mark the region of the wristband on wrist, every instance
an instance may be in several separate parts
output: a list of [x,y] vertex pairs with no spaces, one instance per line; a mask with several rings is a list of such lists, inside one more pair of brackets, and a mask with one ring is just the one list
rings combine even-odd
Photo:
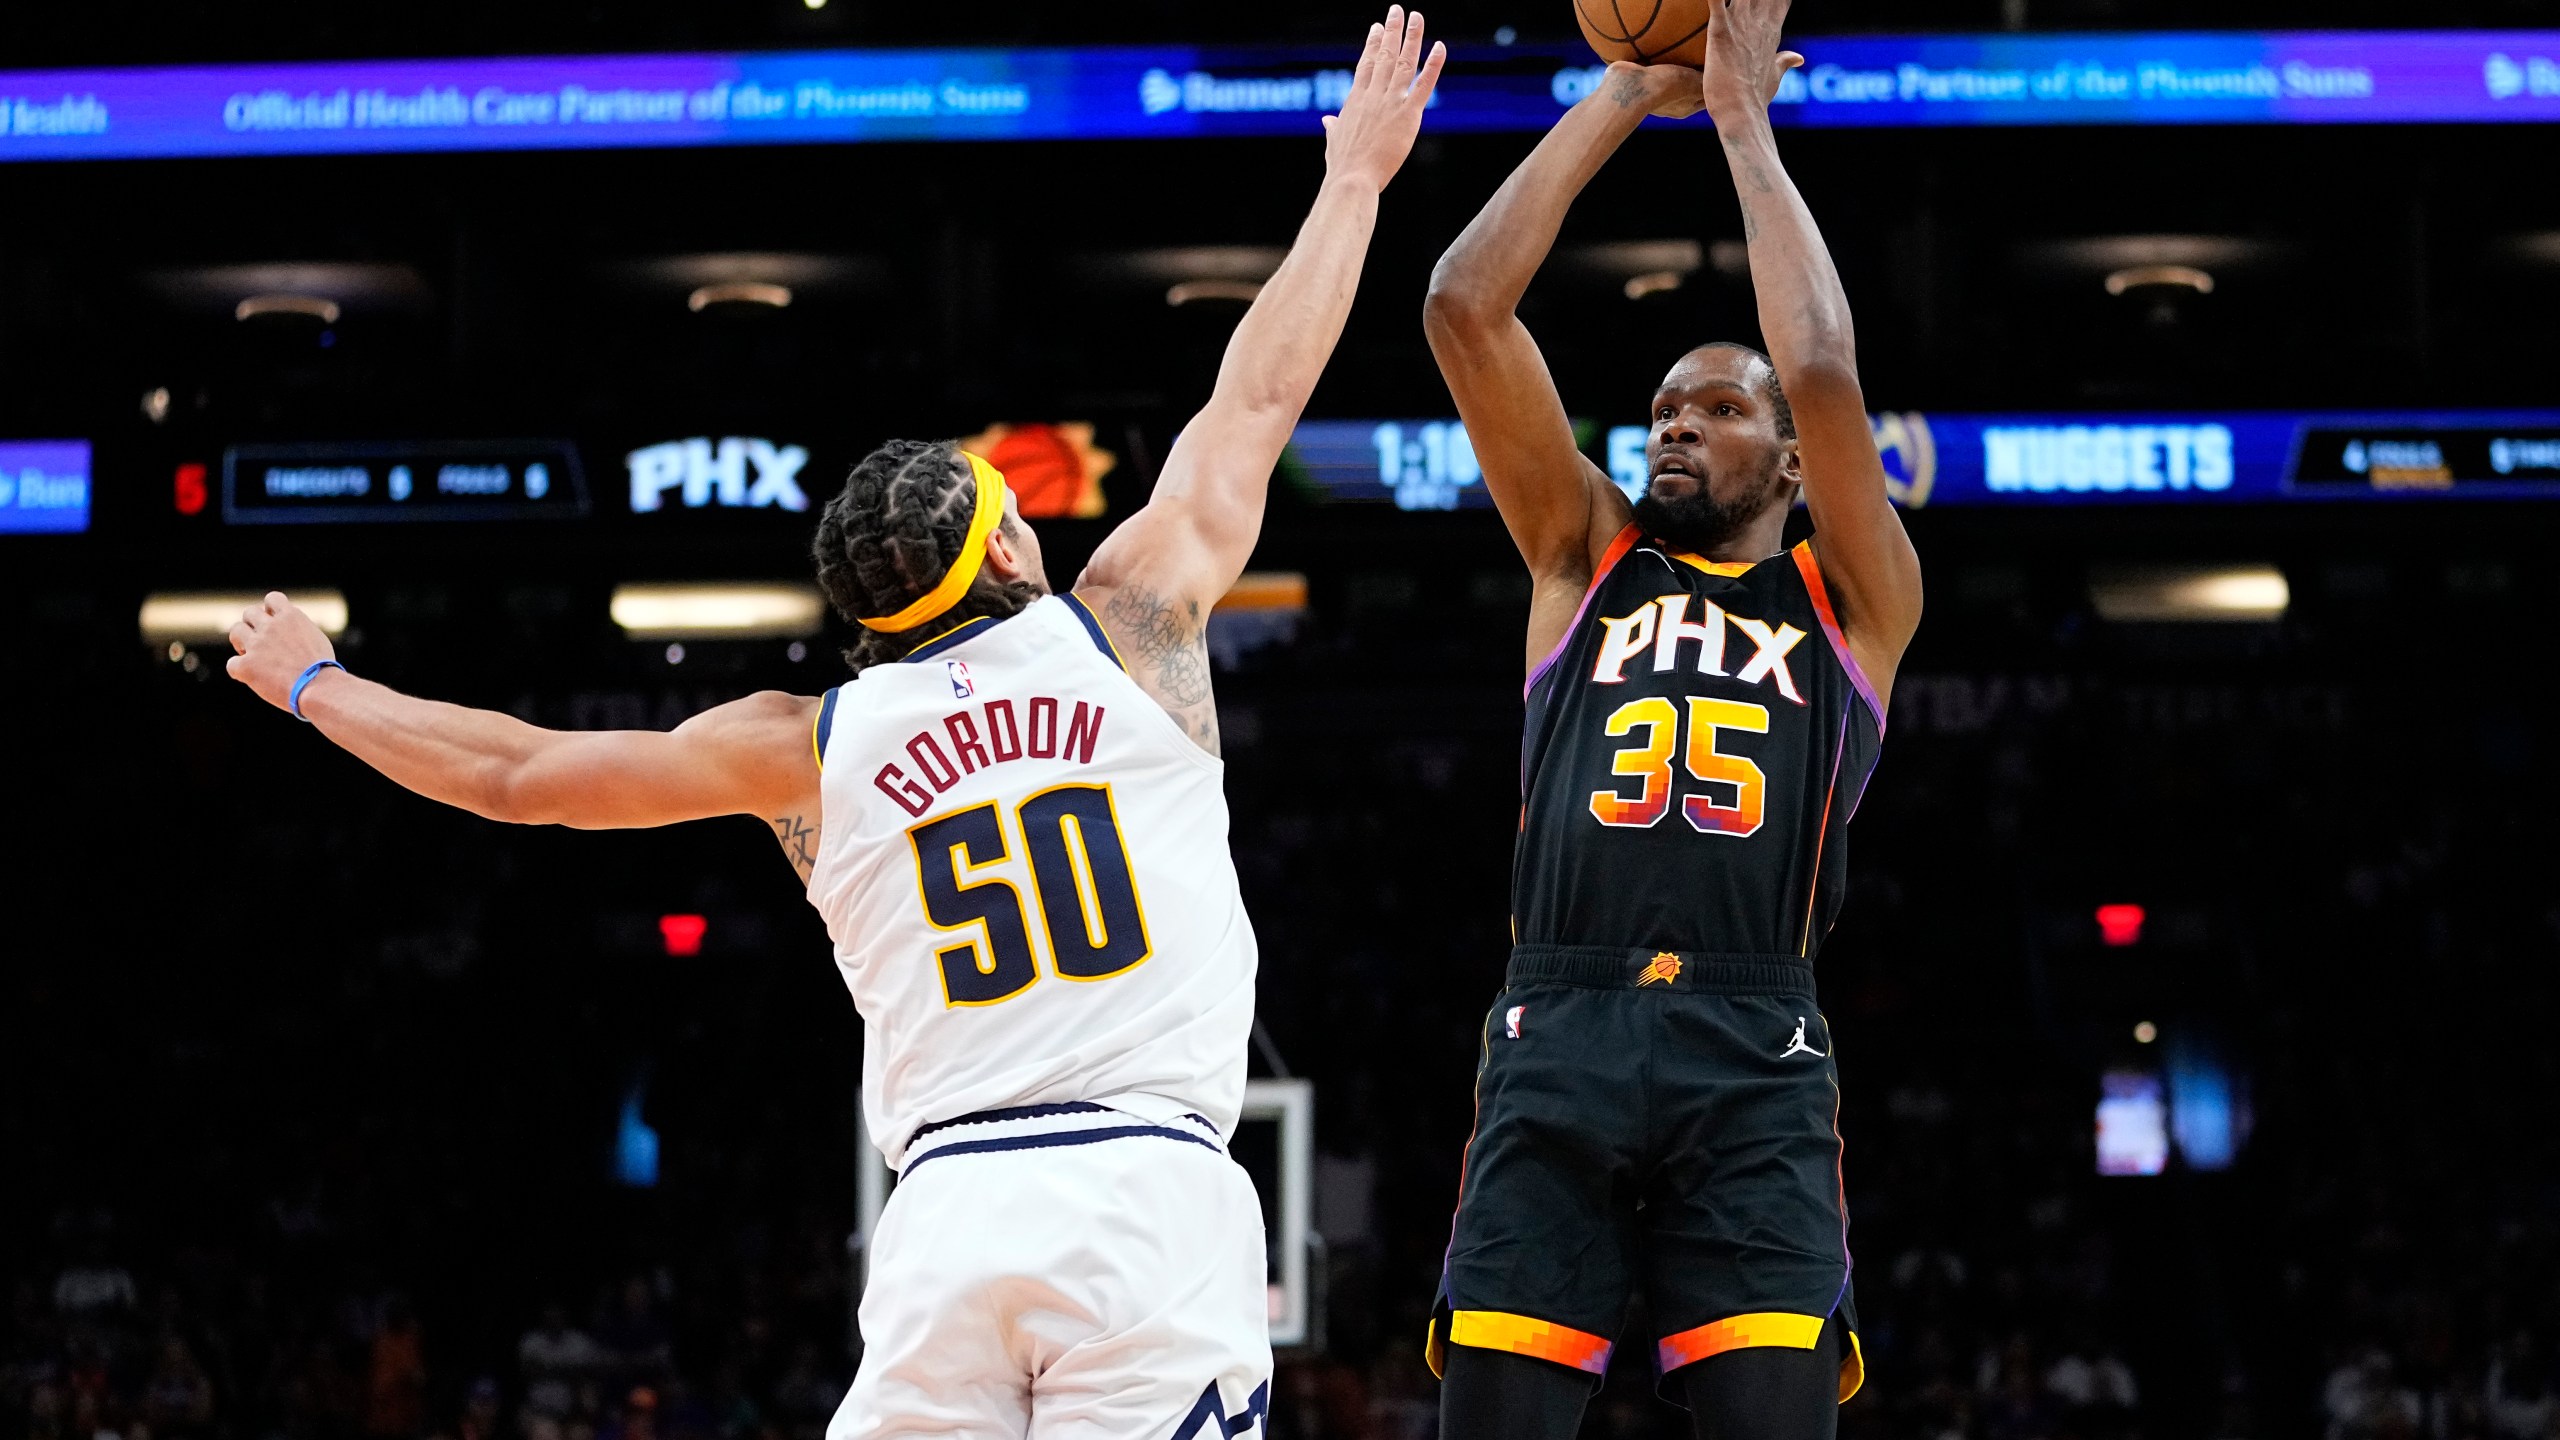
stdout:
[[288,701],[288,709],[295,718],[309,724],[309,717],[303,714],[301,703],[305,690],[324,669],[336,669],[346,674],[345,667],[335,659],[324,659],[313,663],[302,671],[291,688]]

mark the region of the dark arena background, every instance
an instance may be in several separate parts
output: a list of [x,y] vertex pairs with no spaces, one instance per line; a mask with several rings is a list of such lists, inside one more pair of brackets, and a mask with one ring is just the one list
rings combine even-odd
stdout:
[[[1136,506],[1316,184],[1324,72],[1348,64],[1370,6],[529,0],[432,7],[19,3],[0,15],[0,608],[9,625],[0,1015],[0,1440],[818,1440],[852,1372],[867,1152],[855,1116],[863,1032],[773,838],[747,819],[610,835],[499,827],[409,796],[222,678],[220,595],[333,598],[349,665],[389,684],[569,728],[660,727],[758,688],[816,693],[844,675],[807,583],[811,509],[885,436],[979,436],[1038,503],[1055,577]],[[1850,289],[1867,394],[1930,586],[1820,977],[1845,1079],[1846,1173],[1870,1381],[1840,1419],[1856,1440],[2552,1440],[2560,1435],[2560,900],[2547,674],[2560,624],[2560,7],[2549,1],[1799,0],[1792,24],[1819,70],[1781,104],[1781,141]],[[1431,262],[1590,75],[1563,1],[1455,0],[1429,17],[1459,55],[1385,214],[1352,324],[1283,470],[1254,572],[1213,625],[1237,859],[1263,947],[1256,1077],[1312,1082],[1302,1334],[1283,1348],[1270,1429],[1293,1440],[1421,1440],[1438,1424],[1420,1343],[1469,1126],[1477,1031],[1504,964],[1526,577],[1487,501],[1419,326]],[[1580,203],[1526,310],[1595,459],[1618,469],[1655,377],[1692,342],[1759,336],[1731,186],[1704,120],[1639,134]],[[1623,1361],[1586,1434],[1688,1433]],[[621,108],[533,118],[573,83]],[[1276,1179],[1288,1147],[1264,1137],[1242,1151]]]

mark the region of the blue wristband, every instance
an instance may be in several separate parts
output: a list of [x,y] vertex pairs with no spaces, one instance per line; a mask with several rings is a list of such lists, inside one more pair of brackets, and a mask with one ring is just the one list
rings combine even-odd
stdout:
[[302,671],[292,686],[289,694],[288,709],[296,719],[309,723],[309,718],[302,713],[301,702],[305,690],[323,669],[336,669],[345,674],[345,667],[335,659],[324,659],[313,663]]

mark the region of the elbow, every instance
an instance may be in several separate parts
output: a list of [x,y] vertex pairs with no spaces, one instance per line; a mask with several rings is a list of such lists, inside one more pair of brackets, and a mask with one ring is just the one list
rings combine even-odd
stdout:
[[1435,338],[1456,336],[1482,331],[1497,322],[1508,310],[1472,270],[1456,249],[1444,256],[1434,268],[1424,302],[1425,331]]
[[526,779],[521,767],[510,764],[491,764],[484,767],[469,789],[463,807],[483,818],[501,823],[527,825],[555,823],[555,818],[544,813],[540,797]]
[[1806,376],[1809,383],[1822,383],[1845,375],[1854,384],[1857,370],[1855,333],[1845,313],[1813,317],[1792,345],[1789,368]]
[[1790,358],[1780,377],[1791,406],[1800,409],[1829,401],[1846,400],[1864,403],[1854,352],[1844,335],[1836,343],[1824,342],[1807,347],[1807,354]]
[[1294,385],[1280,376],[1258,375],[1249,377],[1222,397],[1231,414],[1248,423],[1278,425],[1285,429],[1293,426],[1306,405],[1311,387]]

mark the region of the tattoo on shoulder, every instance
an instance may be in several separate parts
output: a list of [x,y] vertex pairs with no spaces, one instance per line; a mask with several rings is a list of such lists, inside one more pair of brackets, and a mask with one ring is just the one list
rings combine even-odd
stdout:
[[1197,600],[1176,601],[1140,584],[1115,590],[1101,612],[1133,673],[1184,729],[1213,754],[1219,749],[1202,608]]
[[812,877],[816,858],[819,829],[804,816],[773,817],[770,822],[789,862],[805,883]]

